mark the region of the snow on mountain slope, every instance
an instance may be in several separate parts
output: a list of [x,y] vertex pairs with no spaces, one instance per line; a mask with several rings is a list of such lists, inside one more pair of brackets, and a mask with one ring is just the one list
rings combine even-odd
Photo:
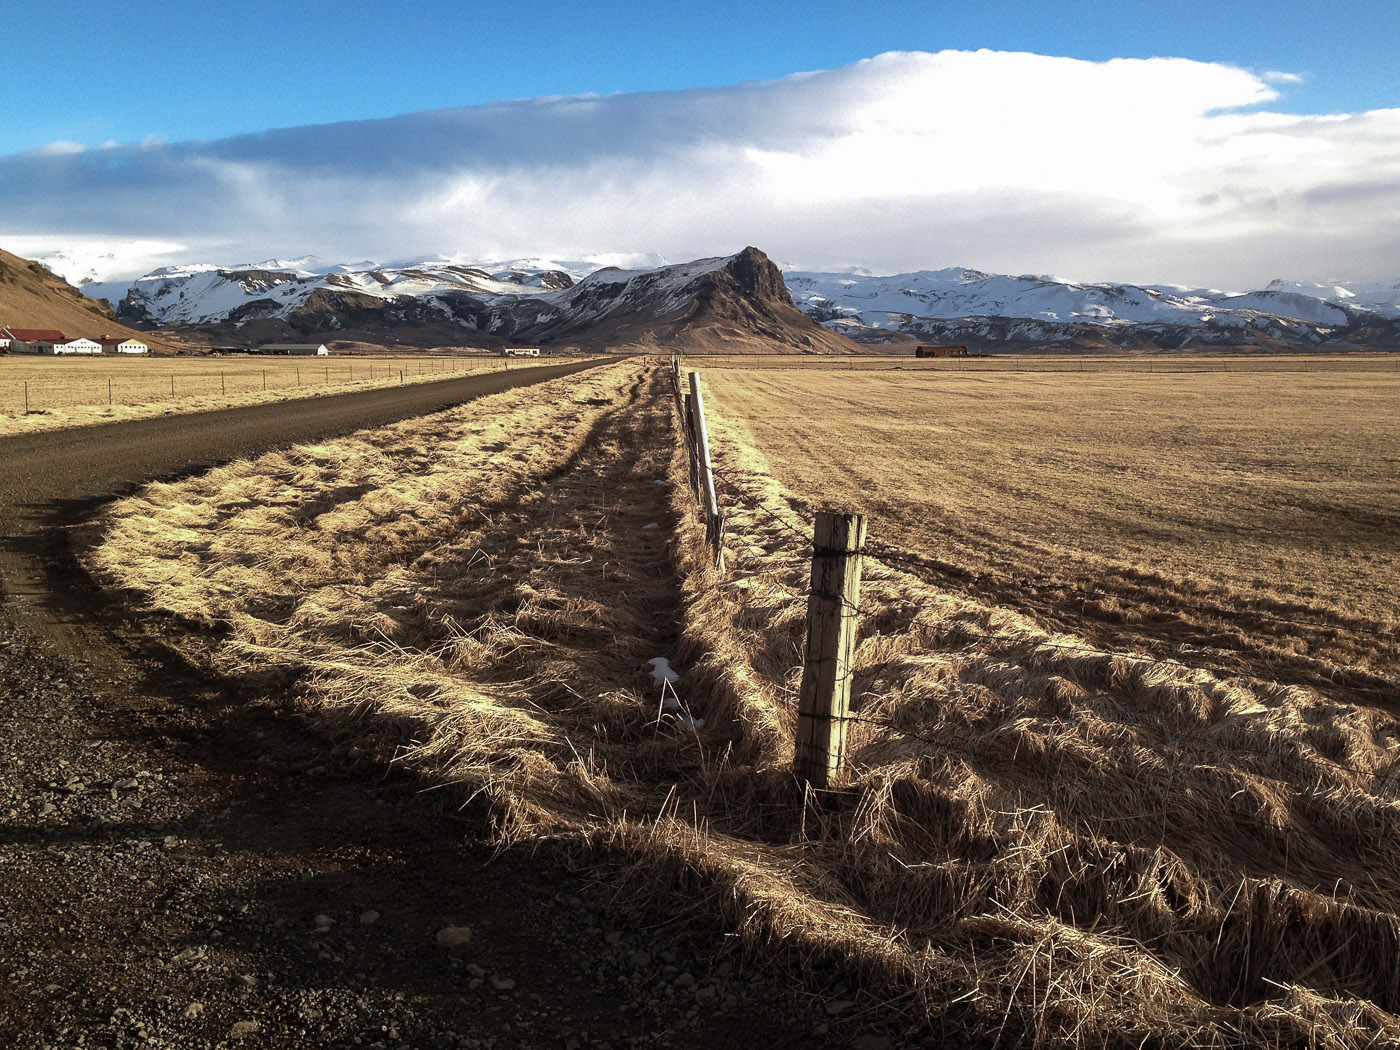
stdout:
[[1387,331],[1400,316],[1400,287],[1393,285],[1321,285],[1276,281],[1264,290],[1242,293],[1161,285],[1085,284],[1051,276],[1004,276],[960,267],[887,276],[789,271],[784,276],[798,307],[829,327],[857,338],[875,338],[893,331],[924,338],[957,339],[959,322],[972,341],[1036,340],[1069,341],[1094,328],[1114,342],[1131,336],[1178,346],[1191,338],[1180,330],[1197,330],[1195,338],[1205,342],[1227,342],[1247,332],[1312,343],[1330,340],[1343,330],[1380,324]]
[[[1355,336],[1383,346],[1400,337],[1400,284],[1317,284],[1276,280],[1266,288],[1245,293],[1167,285],[1084,283],[1053,276],[1009,276],[958,267],[888,276],[788,271],[764,295],[775,300],[790,296],[798,309],[830,330],[869,343],[899,333],[919,339],[991,345],[1031,342],[1161,347],[1277,341],[1310,345],[1337,344]],[[500,336],[595,322],[637,308],[656,318],[684,310],[695,297],[695,282],[731,261],[719,257],[666,266],[657,256],[596,256],[581,260],[522,259],[473,265],[452,257],[418,262],[336,264],[310,256],[225,268],[208,264],[160,268],[132,283],[123,298],[104,285],[91,289],[117,302],[121,318],[152,324],[240,324],[253,319],[280,319],[308,333],[314,323],[337,329],[386,310],[407,323],[439,322]]]
[[254,267],[230,268],[199,266],[160,269],[134,282],[119,308],[120,316],[153,325],[225,326],[228,339],[245,324],[280,325],[283,335],[357,332],[368,337],[417,331],[417,338],[496,340],[510,339],[637,342],[665,333],[712,345],[730,345],[760,337],[779,347],[812,352],[850,352],[854,347],[795,309],[776,266],[755,248],[733,255],[664,266],[627,269],[605,266],[583,274],[574,264],[528,259],[477,267],[439,261],[351,270],[310,259],[272,260]]
[[251,314],[264,317],[284,315],[306,305],[317,290],[352,292],[378,299],[419,298],[464,291],[486,296],[537,296],[572,284],[572,279],[558,271],[533,271],[516,274],[508,269],[497,274],[478,268],[438,263],[356,269],[301,259],[225,269],[206,265],[162,268],[131,283],[118,309],[122,316],[155,324],[210,324],[240,319],[240,315]]

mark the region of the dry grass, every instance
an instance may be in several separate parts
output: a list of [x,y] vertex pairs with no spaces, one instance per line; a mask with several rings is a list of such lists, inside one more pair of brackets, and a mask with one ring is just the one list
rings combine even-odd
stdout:
[[429,381],[507,367],[503,359],[480,356],[366,357],[158,357],[105,355],[93,358],[68,358],[15,355],[0,357],[0,435],[29,432],[310,397],[356,389]]
[[[723,923],[753,949],[830,963],[865,996],[898,1003],[914,1027],[960,1044],[1362,1047],[1400,1042],[1400,728],[1389,709],[1260,673],[1227,672],[1186,652],[1169,659],[1069,630],[1053,617],[876,562],[866,572],[850,772],[838,791],[809,795],[788,774],[807,567],[800,540],[773,517],[799,518],[813,496],[759,450],[783,427],[807,419],[807,402],[766,400],[764,430],[742,412],[742,386],[711,379],[715,449],[742,498],[727,498],[730,573],[716,576],[701,543],[660,375],[638,362],[485,399],[427,418],[229,466],[175,485],[156,485],[110,509],[94,567],[156,608],[213,629],[187,643],[229,674],[281,674],[297,702],[359,749],[417,767],[463,797],[489,798],[502,840],[567,834],[639,895],[683,886],[695,910]],[[648,677],[645,660],[666,655],[683,674],[672,695]],[[866,426],[878,435],[893,411],[887,402]],[[843,377],[838,394],[858,404],[862,388]],[[907,452],[886,473],[904,487]]]
[[1098,638],[1152,646],[1153,652],[1175,656],[1183,646],[1230,652],[1230,669],[1278,675],[1281,665],[1309,685],[1332,680],[1344,669],[1396,674],[1395,613],[1400,601],[1400,373],[1190,374],[863,374],[706,371],[717,410],[744,424],[736,444],[761,450],[777,476],[807,505],[829,504],[872,514],[872,537],[937,561],[932,579]]
[[764,353],[734,354],[693,352],[686,358],[687,366],[709,369],[772,370],[824,373],[835,371],[872,371],[1070,374],[1153,374],[1157,375],[1326,373],[1400,373],[1400,356],[1393,351],[1374,351],[1339,354],[1180,353],[1160,354],[1081,354],[1039,355],[1004,353],[962,358],[916,359],[912,343],[897,348],[877,344],[865,346],[865,353],[845,356]]

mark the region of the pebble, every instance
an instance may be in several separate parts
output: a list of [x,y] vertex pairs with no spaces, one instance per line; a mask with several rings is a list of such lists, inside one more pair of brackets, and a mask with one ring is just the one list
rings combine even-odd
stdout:
[[205,1008],[202,1002],[195,1001],[190,1003],[182,1013],[182,1018],[186,1020],[191,1020],[199,1018],[203,1013]]
[[438,931],[435,937],[437,943],[445,947],[453,947],[468,944],[472,939],[474,930],[469,926],[448,926]]
[[490,979],[493,988],[499,991],[508,991],[516,988],[516,982],[513,978],[497,975],[492,975]]
[[359,915],[358,920],[362,925],[371,925],[379,920],[381,916],[379,912],[371,909],[363,912]]
[[238,1021],[229,1029],[229,1038],[236,1039],[241,1039],[258,1031],[260,1027],[259,1022],[252,1020]]

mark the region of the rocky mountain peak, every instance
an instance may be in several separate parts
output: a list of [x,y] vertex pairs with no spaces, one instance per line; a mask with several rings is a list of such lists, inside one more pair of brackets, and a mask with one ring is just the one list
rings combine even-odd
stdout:
[[764,300],[777,300],[791,306],[792,302],[780,269],[759,249],[749,246],[729,259],[723,270],[733,277],[738,291],[745,295]]

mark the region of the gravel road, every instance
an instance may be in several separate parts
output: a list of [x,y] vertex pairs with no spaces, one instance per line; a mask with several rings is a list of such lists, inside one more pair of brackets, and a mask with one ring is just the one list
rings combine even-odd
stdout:
[[525,369],[414,387],[0,439],[0,1047],[590,1047],[831,1046],[870,1050],[907,1045],[897,1013],[868,1004],[834,978],[816,995],[798,992],[796,983],[731,957],[723,939],[644,911],[552,850],[495,852],[480,814],[449,809],[405,772],[369,765],[349,743],[325,740],[303,725],[279,703],[276,683],[229,683],[197,672],[169,655],[155,627],[102,598],[76,565],[67,537],[101,502],[148,479],[183,473],[280,444],[316,439],[437,409],[516,384],[559,376],[587,365]]

